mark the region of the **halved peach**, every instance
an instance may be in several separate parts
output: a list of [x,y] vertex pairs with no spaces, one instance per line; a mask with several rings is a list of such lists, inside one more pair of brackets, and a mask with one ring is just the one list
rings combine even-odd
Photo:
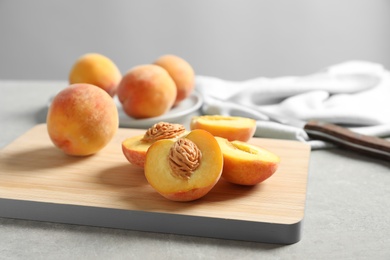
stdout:
[[155,124],[147,130],[146,130],[145,134],[130,137],[126,139],[122,142],[122,151],[127,160],[132,164],[136,165],[143,168],[145,163],[146,155],[148,149],[152,144],[158,140],[165,139],[171,139],[176,140],[176,139],[185,135],[188,133],[183,125],[179,124],[174,124],[166,122],[160,122]]
[[277,170],[280,160],[279,156],[263,148],[240,141],[233,141],[231,142],[224,138],[216,137],[216,139],[223,153],[224,163],[222,177],[227,181],[235,184],[246,185],[255,185],[264,181],[273,175]]
[[191,131],[185,138],[179,138],[178,140],[166,139],[157,141],[151,145],[147,153],[144,171],[148,182],[157,192],[169,200],[178,201],[190,201],[198,199],[204,196],[211,190],[221,177],[223,165],[223,158],[221,150],[214,136],[203,130],[199,129]]
[[256,130],[256,121],[253,119],[242,117],[227,116],[215,115],[206,115],[202,116],[196,116],[192,117],[190,124],[190,129],[201,129],[205,130],[209,132],[215,136],[226,138],[230,141],[237,140],[245,142],[252,138]]

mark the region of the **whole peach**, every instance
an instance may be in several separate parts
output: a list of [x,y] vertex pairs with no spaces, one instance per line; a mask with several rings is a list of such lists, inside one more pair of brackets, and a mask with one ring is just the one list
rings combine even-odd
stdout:
[[80,57],[73,65],[69,74],[69,84],[82,83],[88,83],[99,87],[107,92],[110,96],[114,96],[116,92],[116,88],[120,81],[122,76],[118,68],[111,59],[105,56],[97,53],[89,53]]
[[81,83],[83,84],[73,84],[64,89],[55,96],[49,108],[46,121],[49,136],[55,146],[62,150],[67,154],[72,155],[84,156],[93,154],[105,147],[115,134],[119,126],[118,111],[113,99],[107,92],[93,85]]
[[174,81],[176,85],[177,89],[177,95],[174,106],[176,105],[189,96],[192,92],[194,88],[195,82],[195,74],[193,69],[191,65],[187,61],[180,57],[173,55],[162,55],[153,63],[162,67],[167,71]]
[[156,117],[162,115],[170,110],[176,98],[177,90],[174,82],[166,70],[159,66],[151,64],[141,65],[132,68],[124,75],[118,87],[117,94],[118,98],[122,105],[124,112],[131,117],[136,118],[145,118]]

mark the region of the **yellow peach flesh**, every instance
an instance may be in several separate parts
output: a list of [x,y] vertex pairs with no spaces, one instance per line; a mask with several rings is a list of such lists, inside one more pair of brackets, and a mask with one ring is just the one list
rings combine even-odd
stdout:
[[188,201],[197,199],[208,193],[220,178],[222,172],[223,160],[222,154],[219,146],[215,139],[208,133],[202,130],[195,130],[195,132],[201,131],[205,133],[198,134],[193,131],[186,137],[195,143],[202,153],[202,158],[199,167],[193,172],[188,180],[176,177],[172,172],[169,162],[168,157],[170,150],[175,141],[170,139],[160,140],[154,143],[149,149],[146,157],[145,170],[145,176],[152,187],[163,196],[169,199],[179,201]]
[[129,138],[122,142],[122,151],[127,160],[131,163],[138,166],[143,168],[145,163],[146,154],[149,147],[150,147],[151,143],[149,142],[142,141],[144,135],[140,135]]
[[227,139],[216,137],[222,151],[224,159],[224,165],[222,177],[228,181],[236,184],[247,185],[253,185],[262,182],[272,176],[276,171],[280,162],[280,158],[275,154],[263,148],[238,141],[229,142]]
[[162,139],[171,139],[175,140],[188,134],[183,125],[164,122],[160,122],[153,125],[153,126],[146,130],[145,134],[135,136],[125,139],[122,143],[122,151],[127,160],[132,164],[136,165],[143,168],[145,163],[146,155],[147,151],[152,144],[156,141]]
[[246,142],[254,135],[256,128],[256,121],[250,118],[227,116],[213,115],[205,116],[197,116],[193,117],[190,123],[190,129],[203,129],[209,132],[215,136],[226,138],[230,141],[237,140]]

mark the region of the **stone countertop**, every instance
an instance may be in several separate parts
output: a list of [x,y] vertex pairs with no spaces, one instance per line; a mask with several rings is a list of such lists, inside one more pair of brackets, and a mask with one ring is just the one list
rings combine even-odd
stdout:
[[[0,218],[0,232],[1,236],[0,251],[0,259],[69,259],[73,258],[94,259],[137,259],[141,258],[146,259],[390,259],[390,174],[390,163],[338,149],[312,151],[311,156],[305,214],[301,241],[291,245],[280,245],[164,234],[115,229]],[[0,144],[1,149],[35,125],[45,122],[48,100],[67,84],[63,82],[51,81],[0,81],[0,123],[1,127]]]

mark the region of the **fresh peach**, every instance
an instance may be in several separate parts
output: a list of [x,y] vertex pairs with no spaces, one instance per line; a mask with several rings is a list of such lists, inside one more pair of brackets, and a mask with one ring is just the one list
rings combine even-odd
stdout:
[[122,151],[127,160],[132,164],[136,165],[143,168],[145,163],[146,158],[146,154],[149,147],[155,142],[162,139],[176,139],[188,134],[184,126],[180,124],[175,124],[164,122],[160,122],[155,124],[146,131],[145,134],[130,137],[126,139],[122,142]]
[[121,103],[124,111],[128,116],[139,119],[144,118],[156,117],[164,114],[170,110],[176,98],[177,90],[174,82],[166,70],[159,66],[151,64],[139,65],[129,70],[123,77],[118,87],[117,93],[119,100]]
[[241,141],[246,142],[252,138],[256,130],[256,121],[252,119],[243,117],[226,116],[216,115],[206,115],[202,116],[196,116],[192,117],[190,124],[190,129],[203,129],[209,132],[215,136],[226,138],[230,141],[237,140]]
[[229,182],[242,185],[255,185],[266,180],[275,173],[279,165],[280,159],[277,155],[263,148],[249,144],[249,143],[238,141],[233,141],[231,142],[224,138],[216,137],[216,139],[222,150],[224,161],[222,177]]
[[223,165],[223,158],[221,150],[214,136],[206,131],[200,129],[191,131],[185,138],[180,138],[176,140],[168,139],[159,140],[152,144],[147,152],[144,171],[148,182],[156,191],[169,200],[178,201],[190,201],[198,199],[204,196],[213,188],[220,178]]
[[48,134],[55,146],[63,150],[66,154],[82,156],[94,154],[103,148],[112,138],[116,132],[119,126],[118,111],[113,99],[107,92],[93,85],[81,83],[83,84],[72,84],[58,93],[51,102],[47,115],[47,126]]
[[99,87],[107,92],[110,96],[114,96],[116,92],[116,89],[120,81],[122,76],[118,68],[111,59],[103,55],[96,53],[88,53],[78,58],[72,67],[69,76],[69,84],[82,83],[86,83],[94,85]]
[[179,104],[182,100],[186,99],[192,92],[194,88],[195,82],[195,74],[193,69],[191,65],[187,61],[180,57],[173,55],[163,55],[153,62],[153,63],[162,67],[167,71],[174,81],[177,88],[177,95],[174,106],[175,105]]

